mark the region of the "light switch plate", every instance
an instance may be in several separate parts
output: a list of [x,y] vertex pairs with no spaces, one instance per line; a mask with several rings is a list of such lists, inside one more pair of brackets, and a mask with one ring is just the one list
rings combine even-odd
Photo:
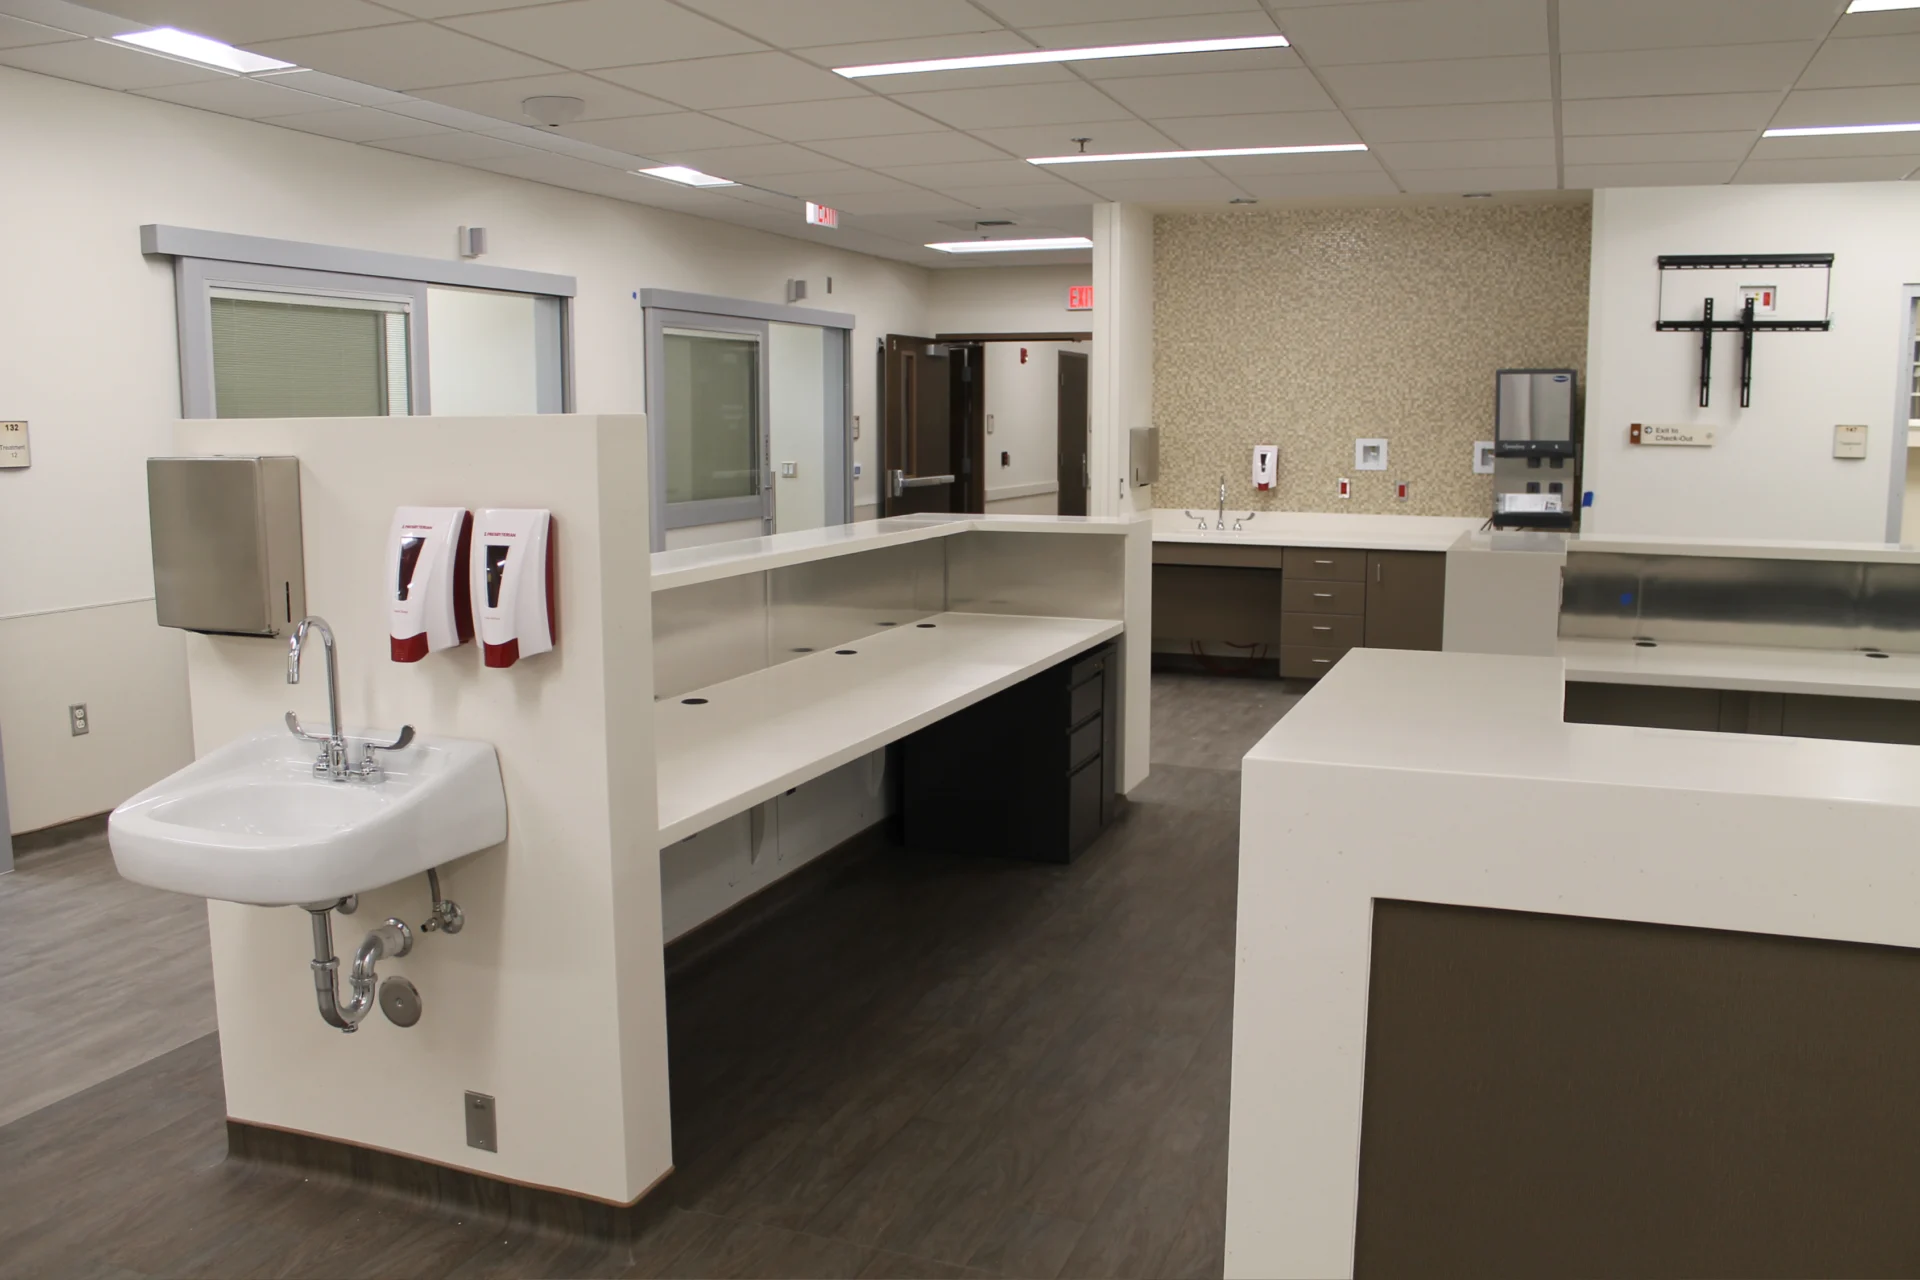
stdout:
[[782,477],[789,478],[793,478],[797,476],[797,463],[792,461],[785,461],[780,464],[780,473]]
[[497,1117],[494,1096],[468,1091],[465,1095],[465,1113],[467,1146],[491,1152],[497,1152]]
[[30,467],[30,454],[28,424],[25,420],[0,421],[0,469],[20,469]]
[[1388,440],[1383,438],[1364,438],[1355,440],[1354,469],[1364,471],[1385,471],[1388,467]]
[[1868,427],[1864,425],[1836,425],[1834,429],[1833,456],[1837,459],[1864,459],[1868,454]]

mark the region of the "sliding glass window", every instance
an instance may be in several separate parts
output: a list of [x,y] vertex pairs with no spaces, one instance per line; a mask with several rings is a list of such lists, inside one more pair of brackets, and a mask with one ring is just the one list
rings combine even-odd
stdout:
[[226,418],[379,416],[411,413],[409,305],[405,300],[319,296],[214,287],[209,298],[216,415]]

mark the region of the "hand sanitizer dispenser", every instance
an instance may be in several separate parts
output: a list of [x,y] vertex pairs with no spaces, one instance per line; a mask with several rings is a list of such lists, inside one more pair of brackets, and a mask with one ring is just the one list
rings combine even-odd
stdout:
[[394,662],[418,662],[431,652],[456,647],[473,639],[474,628],[468,560],[471,548],[471,515],[465,508],[411,507],[397,508],[389,538],[387,584],[390,591],[390,654]]
[[1277,474],[1277,446],[1269,445],[1258,445],[1254,447],[1252,473],[1253,483],[1258,491],[1269,491],[1275,483]]
[[483,509],[477,513],[471,564],[471,584],[486,667],[509,668],[520,659],[551,651],[555,642],[555,548],[550,511],[540,509]]

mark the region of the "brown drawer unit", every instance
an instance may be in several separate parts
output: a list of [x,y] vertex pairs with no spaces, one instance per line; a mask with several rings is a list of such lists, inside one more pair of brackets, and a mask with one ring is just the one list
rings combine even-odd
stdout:
[[1343,649],[1361,646],[1364,642],[1364,619],[1353,615],[1293,613],[1283,615],[1281,623],[1281,641],[1282,645]]
[[1361,582],[1367,577],[1367,554],[1364,550],[1290,547],[1285,550],[1284,571],[1288,576],[1309,579]]
[[1282,608],[1284,613],[1312,613],[1354,615],[1365,615],[1367,603],[1367,587],[1365,581],[1333,581],[1296,578],[1290,575],[1285,578],[1282,588]]
[[1348,651],[1344,648],[1331,648],[1287,645],[1282,647],[1280,654],[1280,673],[1283,678],[1318,678],[1325,675]]

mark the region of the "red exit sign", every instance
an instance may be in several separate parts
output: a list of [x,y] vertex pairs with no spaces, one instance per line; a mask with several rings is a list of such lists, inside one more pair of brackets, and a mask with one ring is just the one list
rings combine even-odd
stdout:
[[805,219],[808,224],[828,228],[837,228],[839,224],[839,213],[836,209],[812,202],[807,202],[805,208]]
[[1091,311],[1094,306],[1094,290],[1092,285],[1070,286],[1068,293],[1067,310],[1072,311]]

